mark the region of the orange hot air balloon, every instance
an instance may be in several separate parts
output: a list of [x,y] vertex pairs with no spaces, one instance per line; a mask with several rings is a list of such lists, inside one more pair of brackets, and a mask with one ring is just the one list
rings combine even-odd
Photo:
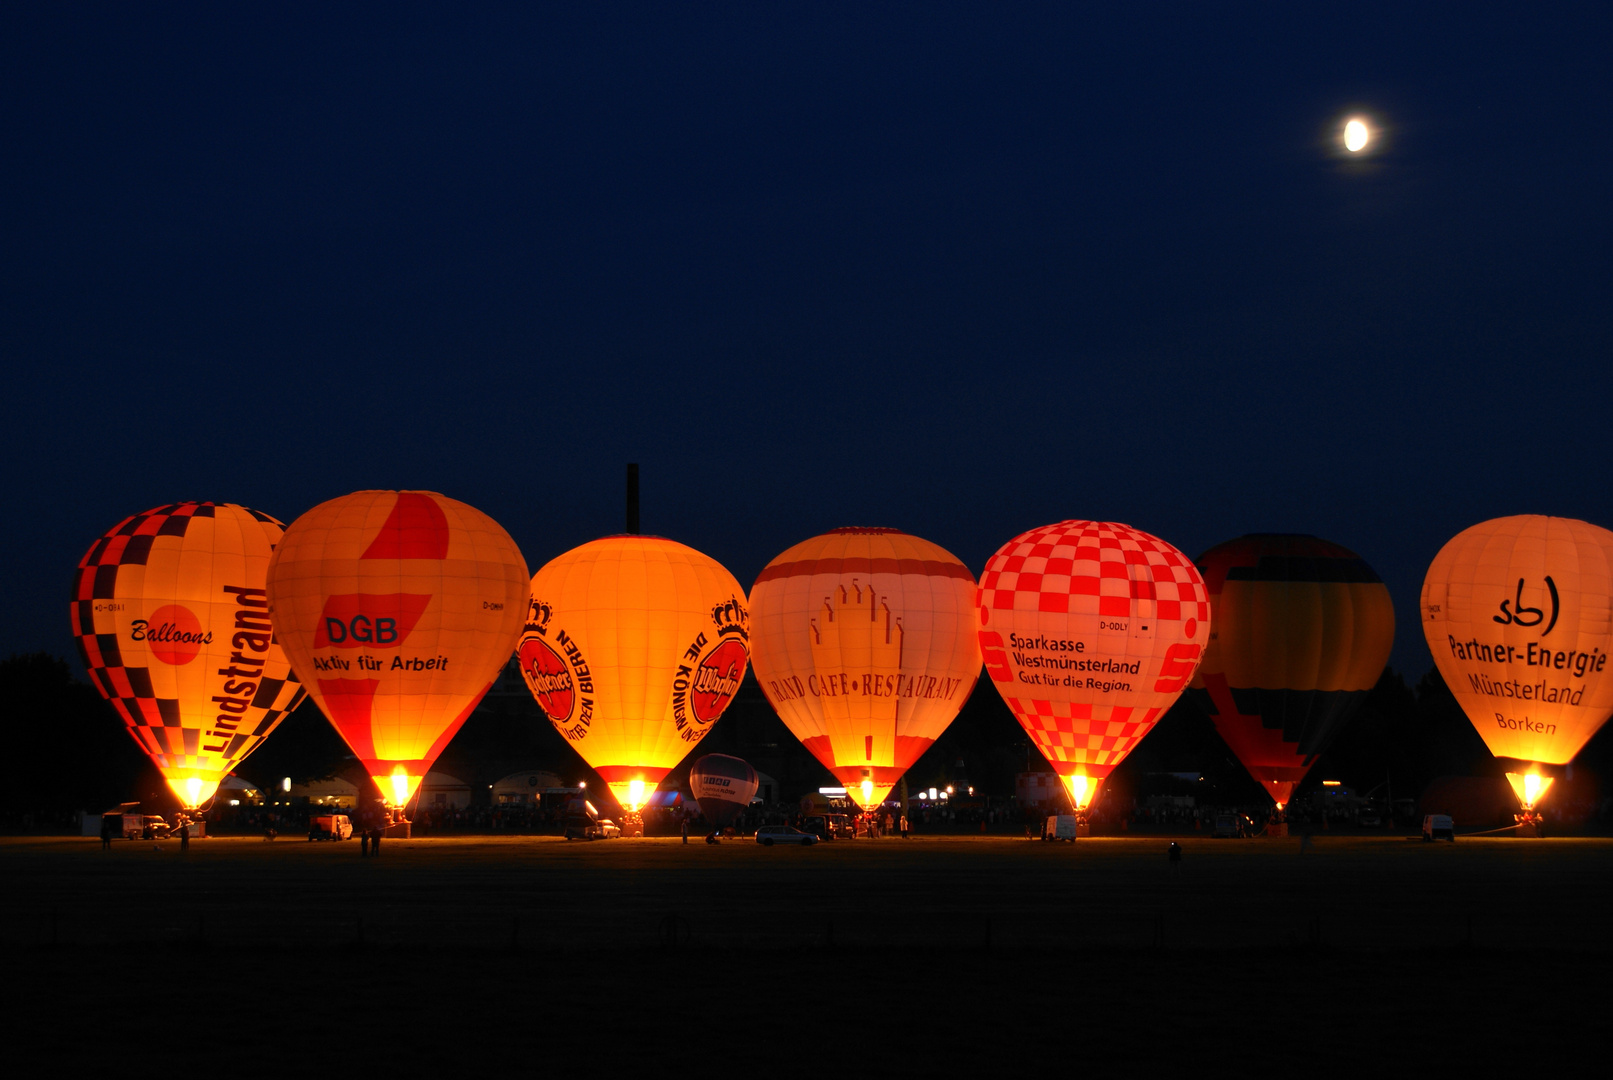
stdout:
[[413,796],[428,769],[485,694],[515,648],[527,604],[526,565],[515,543],[494,520],[472,507],[434,492],[361,491],[317,505],[289,525],[268,569],[268,590],[275,630],[310,693],[370,773],[390,805],[402,808]]
[[127,519],[93,544],[79,565],[72,593],[72,627],[92,682],[114,707],[186,808],[194,808],[211,798],[224,776],[255,749],[286,714],[299,704],[304,693],[270,627],[265,589],[266,569],[284,527],[271,517],[234,504],[187,502],[159,507]]
[[1067,785],[1078,811],[1090,805],[1103,781],[1185,689],[1198,666],[1210,631],[1210,608],[1204,583],[1191,561],[1171,544],[1119,523],[1070,520],[1032,530],[1006,543],[987,563],[978,594],[981,647],[986,669],[1013,713]]
[[1380,677],[1394,642],[1394,612],[1389,593],[1375,572],[1354,552],[1311,536],[1256,533],[1215,546],[1195,560],[1209,592],[1214,630],[1189,694],[1210,716],[1219,734],[1281,810],[1316,759],[1348,721]]
[[1492,753],[1507,763],[1507,775],[1527,813],[1532,811],[1552,781],[1539,766],[1568,764],[1613,711],[1613,676],[1607,658],[1613,647],[1613,532],[1575,519],[1524,514],[1490,520],[1464,530],[1444,545],[1428,570],[1421,595],[1422,627],[1441,675]]
[[787,727],[846,787],[851,798],[864,808],[878,806],[892,787],[953,720],[979,680],[980,654],[973,632],[974,579],[964,564],[944,548],[915,536],[887,528],[841,528],[797,544],[773,559],[758,577],[752,591],[754,668],[763,691]]
[[634,534],[602,538],[568,551],[542,567],[531,579],[530,615],[518,649],[519,667],[539,705],[569,743],[602,778],[625,810],[635,813],[669,771],[706,735],[733,697],[743,679],[749,651],[749,618],[743,589],[723,566],[696,550],[664,538]]

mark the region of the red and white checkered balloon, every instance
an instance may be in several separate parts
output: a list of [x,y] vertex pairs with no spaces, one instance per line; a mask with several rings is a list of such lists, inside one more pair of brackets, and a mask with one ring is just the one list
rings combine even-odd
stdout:
[[1100,784],[1181,694],[1199,665],[1210,630],[1210,609],[1205,585],[1191,560],[1175,547],[1147,533],[1118,523],[1071,520],[1031,530],[1006,543],[987,563],[978,588],[979,634],[986,670],[1018,720],[1067,785],[1078,808],[1089,805]]

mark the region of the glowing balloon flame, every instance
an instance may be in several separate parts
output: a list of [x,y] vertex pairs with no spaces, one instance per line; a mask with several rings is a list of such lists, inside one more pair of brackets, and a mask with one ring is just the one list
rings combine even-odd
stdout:
[[1543,799],[1546,793],[1554,782],[1554,778],[1532,772],[1525,774],[1507,773],[1506,777],[1525,811],[1532,811],[1538,802]]
[[1344,127],[1344,145],[1349,152],[1355,153],[1364,149],[1368,143],[1370,135],[1369,130],[1365,122],[1359,119],[1350,119]]
[[406,805],[412,793],[411,777],[407,775],[402,766],[398,766],[388,779],[390,784],[391,796],[390,802],[394,805],[400,807]]
[[166,782],[187,810],[196,809],[216,792],[219,781],[208,781],[195,776],[183,779],[169,778]]
[[865,808],[873,803],[874,784],[871,780],[863,780],[860,785],[862,796],[861,803]]
[[632,779],[628,784],[627,800],[624,804],[624,808],[630,811],[636,811],[644,803],[645,789],[644,781],[640,779]]
[[1078,773],[1062,777],[1070,794],[1073,805],[1079,811],[1088,810],[1104,780]]

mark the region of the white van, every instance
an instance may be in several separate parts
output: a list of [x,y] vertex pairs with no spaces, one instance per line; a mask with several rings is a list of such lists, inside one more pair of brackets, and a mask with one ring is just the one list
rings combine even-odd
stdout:
[[1431,814],[1425,816],[1423,820],[1422,837],[1425,842],[1429,842],[1439,839],[1455,842],[1453,819],[1449,815],[1441,814]]

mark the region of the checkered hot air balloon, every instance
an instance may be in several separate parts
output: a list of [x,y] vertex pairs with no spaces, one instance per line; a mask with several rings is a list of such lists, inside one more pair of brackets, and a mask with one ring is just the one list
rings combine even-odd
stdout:
[[1017,719],[1064,781],[1078,810],[1088,807],[1103,781],[1188,686],[1209,638],[1211,612],[1204,583],[1191,561],[1175,547],[1149,534],[1118,523],[1070,520],[1032,530],[1010,540],[987,563],[978,589],[979,639],[987,672]]
[[773,559],[758,577],[752,591],[753,663],[761,687],[785,725],[846,787],[849,795],[863,808],[877,807],[906,771],[956,717],[978,680],[981,661],[974,630],[974,580],[966,566],[948,551],[924,539],[889,528],[841,528],[797,544]]
[[1282,809],[1297,785],[1351,717],[1381,675],[1394,642],[1394,609],[1387,589],[1367,563],[1350,550],[1308,535],[1253,534],[1215,546],[1195,560],[1209,592],[1214,629],[1190,692],[1237,758]]
[[624,811],[637,812],[668,772],[698,744],[729,704],[743,679],[749,655],[749,615],[743,588],[721,564],[692,548],[665,538],[633,534],[605,537],[566,552],[542,567],[532,578],[530,614],[518,650],[519,668],[540,706],[562,736],[605,781]]
[[284,526],[272,517],[235,504],[186,502],[158,507],[126,519],[93,544],[80,563],[73,586],[70,621],[92,683],[113,706],[186,808],[195,808],[212,797],[222,779],[262,742],[285,714],[299,705],[304,692],[270,626],[265,574]]
[[389,805],[402,809],[410,801],[429,768],[486,693],[515,648],[527,608],[527,572],[522,554],[504,529],[481,511],[437,493],[420,491],[361,491],[319,504],[289,525],[268,568],[267,584],[273,624],[289,658],[313,698],[368,770]]

